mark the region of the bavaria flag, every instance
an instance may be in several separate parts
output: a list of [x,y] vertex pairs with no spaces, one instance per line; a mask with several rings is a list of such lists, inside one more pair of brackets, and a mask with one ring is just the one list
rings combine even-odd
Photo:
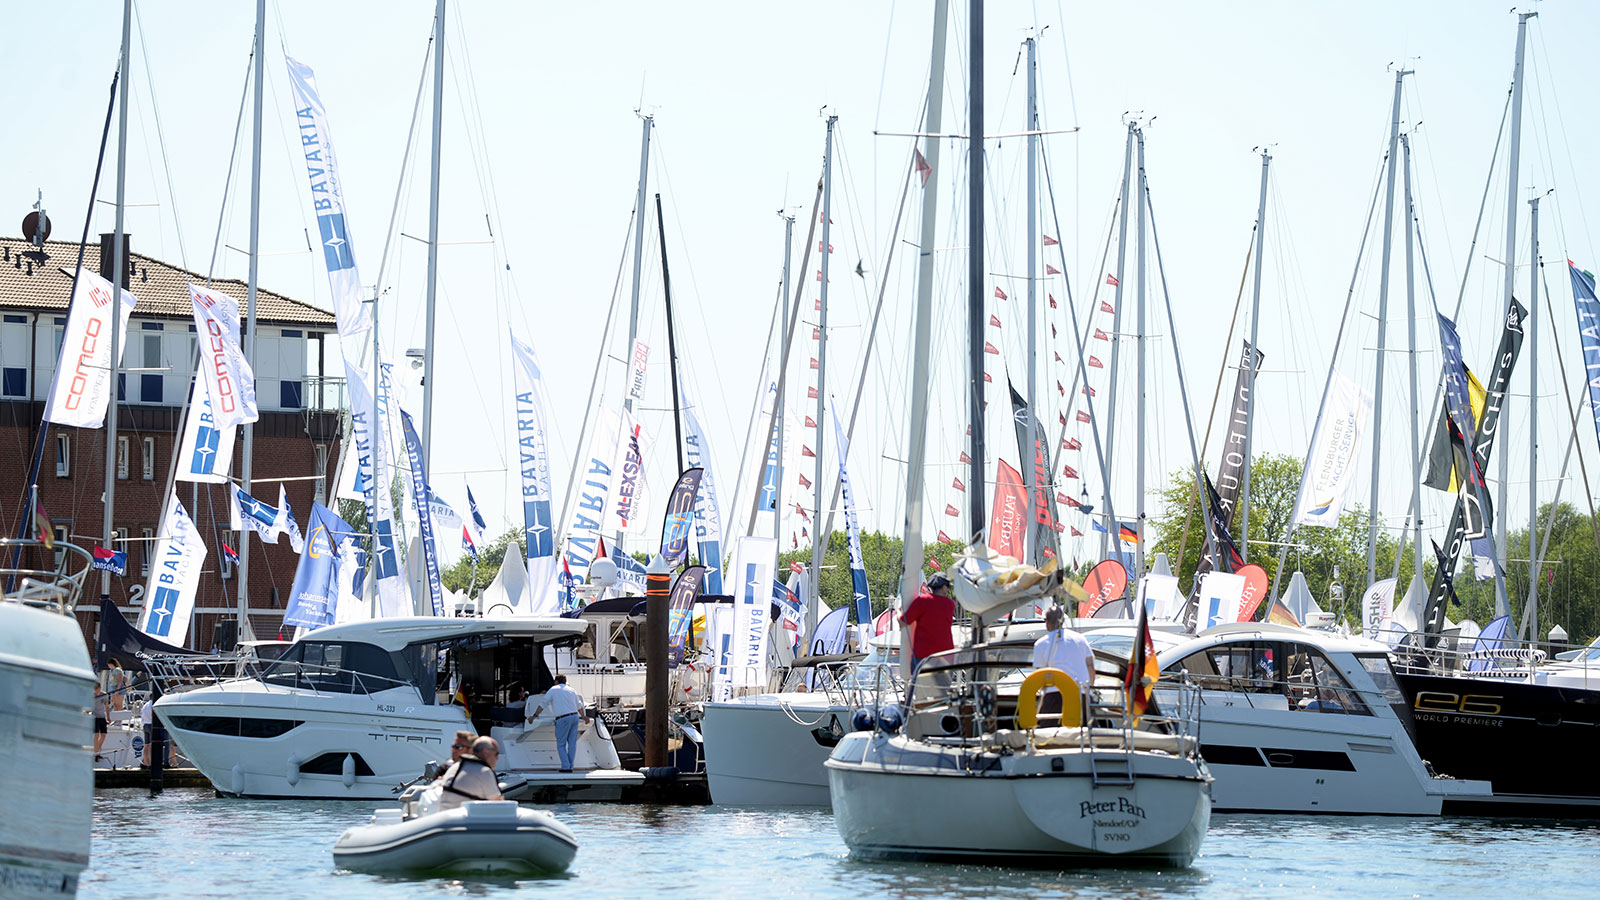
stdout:
[[97,545],[92,548],[92,568],[96,570],[108,571],[118,576],[126,575],[126,551],[114,551]]

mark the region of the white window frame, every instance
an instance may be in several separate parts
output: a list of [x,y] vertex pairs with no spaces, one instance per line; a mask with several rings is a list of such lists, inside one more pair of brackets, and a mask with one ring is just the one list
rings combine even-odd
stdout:
[[65,548],[59,545],[67,543],[70,537],[69,527],[64,524],[53,524],[53,541],[58,545],[55,551],[55,563],[58,568],[63,564],[66,552]]
[[147,577],[150,572],[153,551],[154,533],[151,528],[141,528],[140,575]]
[[142,467],[142,478],[146,481],[153,481],[155,469],[155,438],[147,436],[142,439],[143,456]]
[[314,449],[314,470],[316,477],[314,502],[327,505],[326,492],[326,480],[329,451],[329,444],[315,444]]
[[65,434],[57,434],[56,439],[56,477],[61,478],[70,477],[71,459],[71,443],[70,436]]
[[126,436],[117,436],[117,445],[116,477],[120,480],[128,480],[130,471],[130,438]]

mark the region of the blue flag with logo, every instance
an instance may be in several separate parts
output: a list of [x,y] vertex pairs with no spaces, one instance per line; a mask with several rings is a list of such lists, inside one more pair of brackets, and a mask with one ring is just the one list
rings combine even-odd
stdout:
[[308,525],[305,548],[300,558],[284,615],[284,625],[314,629],[332,624],[335,619],[340,569],[340,548],[347,541],[355,540],[355,529],[322,504],[313,503]]
[[526,549],[529,595],[535,598],[535,606],[550,591],[556,575],[557,561],[552,510],[552,490],[546,440],[545,417],[546,405],[541,373],[531,347],[513,332],[509,334],[513,362],[515,415]]
[[472,493],[469,484],[466,489],[473,526],[477,533],[480,540],[482,540],[487,527]]
[[426,466],[420,442],[410,414],[401,409],[402,428],[412,475],[410,480],[418,516],[418,524],[433,614],[438,617],[444,615],[444,607],[442,581],[437,558],[434,532],[426,482]]
[[703,469],[691,468],[681,474],[669,498],[664,520],[660,551],[670,569],[675,568],[683,562],[687,556],[689,538],[693,530],[692,519]]
[[[835,411],[833,416],[840,468],[840,489],[847,532],[855,617],[857,624],[864,624],[872,621],[870,594],[862,554],[858,519],[847,466],[849,443]],[[820,536],[825,541],[828,536]]]
[[1578,268],[1568,259],[1569,270],[1577,316],[1585,372],[1590,376],[1588,382],[1591,410],[1598,437],[1600,439],[1600,303],[1597,299],[1595,278],[1592,273]]

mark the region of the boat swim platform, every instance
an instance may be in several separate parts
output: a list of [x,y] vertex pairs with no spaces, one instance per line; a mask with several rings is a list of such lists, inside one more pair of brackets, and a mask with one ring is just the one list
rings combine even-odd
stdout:
[[143,767],[125,767],[121,768],[95,768],[95,789],[132,788],[148,789],[156,787],[165,788],[210,788],[212,783],[197,769],[190,767],[171,767],[161,769],[158,784],[150,769]]
[[509,773],[525,779],[525,784],[513,794],[506,797],[521,802],[609,802],[678,805],[709,805],[711,801],[705,773],[673,773],[663,776],[647,775],[642,772],[626,770],[591,770],[568,773],[546,771]]

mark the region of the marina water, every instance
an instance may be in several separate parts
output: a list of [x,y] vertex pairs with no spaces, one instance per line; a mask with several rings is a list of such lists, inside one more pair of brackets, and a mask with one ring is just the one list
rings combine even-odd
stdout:
[[1359,817],[1214,816],[1199,859],[1187,870],[1120,869],[1041,871],[963,865],[874,862],[850,859],[826,809],[745,810],[714,807],[559,805],[549,808],[578,834],[580,851],[569,875],[551,879],[398,879],[336,871],[329,848],[344,829],[365,822],[375,803],[336,801],[243,801],[217,798],[209,789],[171,789],[153,799],[143,790],[100,790],[96,795],[91,864],[80,883],[80,899],[339,896],[346,899],[507,895],[528,891],[543,897],[624,898],[864,897],[997,898],[1094,897],[1295,898],[1314,896],[1362,898],[1539,896],[1543,900],[1596,897],[1592,863],[1600,849],[1600,822]]

